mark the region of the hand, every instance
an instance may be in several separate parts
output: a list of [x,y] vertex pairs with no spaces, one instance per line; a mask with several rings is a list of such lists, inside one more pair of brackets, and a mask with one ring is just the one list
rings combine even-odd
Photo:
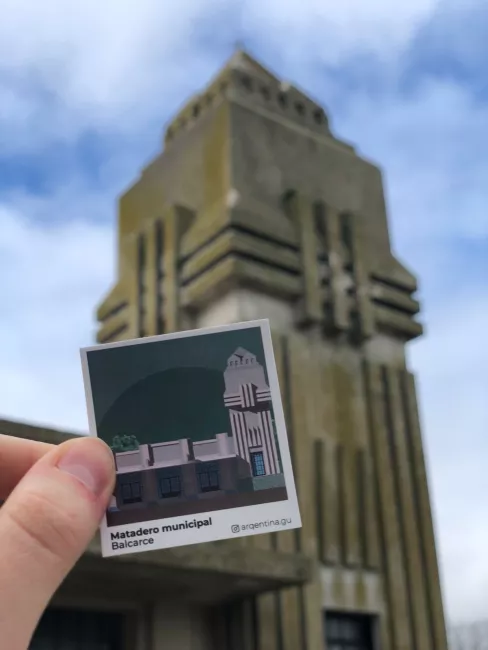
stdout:
[[0,645],[11,650],[26,650],[42,613],[56,590],[82,553],[94,535],[112,494],[115,478],[112,452],[103,442],[95,438],[78,438],[56,446],[0,435],[0,499],[7,499],[0,509]]

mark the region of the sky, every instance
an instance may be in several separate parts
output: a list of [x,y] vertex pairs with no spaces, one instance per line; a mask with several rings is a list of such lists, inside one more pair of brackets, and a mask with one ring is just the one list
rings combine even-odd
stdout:
[[383,168],[393,244],[397,254],[419,277],[426,336],[409,347],[409,360],[419,379],[420,399],[447,613],[452,622],[488,617],[488,398],[488,351],[483,343],[488,321],[488,68],[488,4],[483,0],[411,0],[407,3],[375,0],[186,0],[175,3],[146,0],[66,3],[60,0],[3,0],[0,27],[0,280],[0,415],[84,432],[87,423],[78,348],[94,342],[93,308],[115,278],[115,199],[160,148],[164,125],[186,98],[209,80],[240,42],[279,75],[297,84],[326,107],[335,134],[356,145],[360,153]]
[[[222,382],[223,390],[227,390],[224,375],[229,358],[242,347],[255,355],[259,363],[265,364],[262,331],[261,327],[246,327],[223,332],[206,334],[199,336],[180,336],[148,345],[141,343],[134,345],[117,345],[106,348],[97,347],[86,352],[86,363],[89,375],[94,409],[97,423],[101,421],[113,404],[134,386],[149,377],[171,370],[185,368],[192,372],[195,368],[215,371]],[[161,399],[166,404],[166,399],[161,395],[158,406],[165,410],[168,406],[161,406]],[[187,403],[193,403],[182,394],[180,401]]]

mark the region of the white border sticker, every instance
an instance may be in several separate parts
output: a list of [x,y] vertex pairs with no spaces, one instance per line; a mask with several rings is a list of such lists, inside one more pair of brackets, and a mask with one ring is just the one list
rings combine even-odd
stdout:
[[[87,406],[90,435],[103,438],[112,447],[117,470],[117,484],[111,504],[101,524],[102,555],[108,556],[160,549],[262,533],[277,532],[301,527],[301,522],[269,323],[268,319],[104,344],[85,348],[80,351]],[[188,367],[188,351],[191,346],[172,346],[168,357],[171,341],[210,337],[204,346],[195,347],[208,360],[215,348],[223,376],[224,393],[221,398],[228,413],[228,429],[203,440],[177,436],[172,440],[165,431],[164,440],[141,440],[129,430],[114,436],[113,425],[110,434],[101,435],[97,422],[117,397],[124,402],[124,392],[144,377],[144,364],[150,356],[151,371],[162,372]],[[246,345],[229,347],[230,337],[224,334],[252,329],[259,329],[262,346],[259,350],[246,349]],[[222,344],[229,352],[226,365],[222,364]],[[133,348],[130,355],[116,351],[128,347]],[[195,366],[201,364],[196,353]],[[178,363],[178,350],[183,364]]]

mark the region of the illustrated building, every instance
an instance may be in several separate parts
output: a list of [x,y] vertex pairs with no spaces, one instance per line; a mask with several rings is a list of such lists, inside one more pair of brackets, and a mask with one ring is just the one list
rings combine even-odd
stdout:
[[[235,454],[233,439],[225,434],[217,434],[216,438],[192,444],[192,440],[184,439],[163,443],[141,445],[138,450],[115,453],[117,474],[116,501],[108,518],[109,525],[118,525],[146,519],[178,516],[195,512],[194,500],[222,502],[222,507],[232,507],[233,501],[227,497],[235,493],[248,493],[253,491],[252,474],[249,462]],[[127,518],[123,516],[126,511],[131,512]],[[213,509],[205,504],[203,509]]]
[[229,359],[224,374],[226,391],[222,398],[229,411],[232,434],[219,433],[212,439],[193,441],[187,438],[149,444],[141,444],[137,449],[114,453],[117,478],[115,494],[108,515],[108,525],[117,525],[207,511],[285,500],[287,496],[283,474],[281,470],[272,416],[270,389],[266,381],[264,369],[253,354],[239,347]]
[[[163,149],[119,200],[117,231],[118,265],[116,281],[98,308],[99,343],[263,317],[270,320],[303,523],[300,529],[103,561],[93,545],[59,593],[38,634],[61,616],[59,607],[74,606],[71,616],[86,620],[86,603],[103,618],[110,602],[114,640],[104,647],[148,649],[318,650],[323,649],[446,650],[447,645],[427,477],[417,407],[415,383],[405,358],[405,344],[421,335],[416,280],[391,251],[381,170],[332,133],[327,114],[315,101],[294,86],[280,80],[244,52],[238,51],[204,91],[192,97],[167,127]],[[242,441],[242,421],[255,421],[256,443],[266,449],[266,411],[259,383],[252,390],[233,381],[231,365],[227,375],[227,404],[233,414],[233,436]],[[8,424],[13,433],[58,441],[62,436]],[[122,625],[126,626],[126,645],[115,638]]]

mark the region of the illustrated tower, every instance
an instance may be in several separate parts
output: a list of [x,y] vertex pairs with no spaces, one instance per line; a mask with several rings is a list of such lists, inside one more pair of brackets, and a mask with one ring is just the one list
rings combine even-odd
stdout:
[[98,309],[99,343],[256,318],[270,318],[303,524],[303,529],[228,541],[251,548],[309,558],[313,570],[304,585],[233,603],[232,637],[248,650],[318,650],[322,648],[379,648],[383,650],[446,650],[446,636],[434,535],[414,379],[406,364],[405,345],[423,333],[418,320],[417,281],[391,251],[381,171],[333,135],[324,109],[297,88],[280,80],[244,52],[238,51],[204,91],[192,97],[166,129],[163,149],[120,200],[118,219],[118,272],[115,284]]
[[255,356],[242,348],[238,348],[229,359],[227,367],[224,373],[225,386],[224,403],[229,409],[232,434],[234,438],[237,453],[249,463],[255,477],[280,474],[281,470],[277,450],[271,406],[271,392],[266,380],[263,366],[259,364]]

